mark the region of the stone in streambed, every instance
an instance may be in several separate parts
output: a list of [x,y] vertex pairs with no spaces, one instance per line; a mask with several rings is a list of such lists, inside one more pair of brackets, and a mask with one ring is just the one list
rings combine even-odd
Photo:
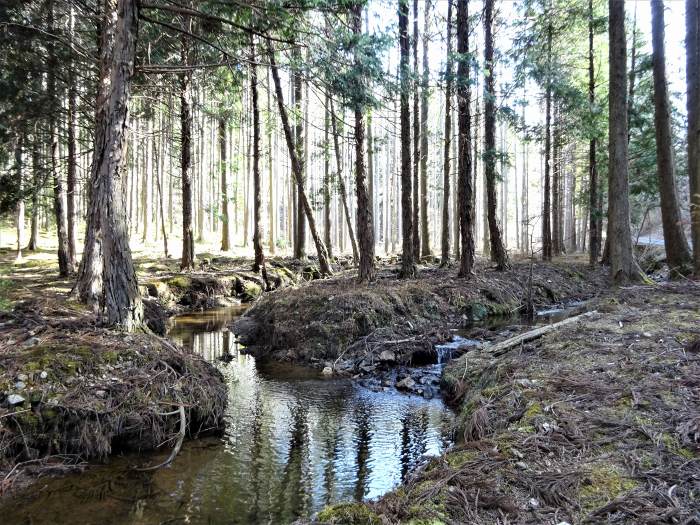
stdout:
[[392,363],[396,361],[396,356],[394,352],[390,350],[385,350],[380,353],[379,358],[380,361],[386,363]]
[[410,376],[408,376],[403,379],[396,384],[396,388],[400,390],[411,390],[415,387],[416,383]]

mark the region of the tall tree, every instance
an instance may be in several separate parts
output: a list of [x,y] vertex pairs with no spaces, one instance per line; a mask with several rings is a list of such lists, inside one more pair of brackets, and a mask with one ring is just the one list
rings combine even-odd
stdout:
[[77,168],[76,134],[77,128],[77,98],[78,85],[76,71],[78,66],[75,60],[73,48],[75,44],[75,17],[74,8],[71,4],[69,11],[69,29],[70,61],[68,71],[68,105],[67,138],[67,163],[66,184],[67,188],[66,197],[66,207],[67,237],[69,257],[73,268],[76,258],[76,245],[77,241],[76,218]]
[[473,274],[474,256],[473,222],[474,218],[472,193],[471,164],[471,136],[470,93],[469,26],[468,0],[458,0],[457,7],[457,36],[459,59],[457,74],[458,124],[458,200],[460,229],[461,251],[459,277],[467,277]]
[[410,134],[410,125],[409,92],[410,88],[408,18],[408,0],[398,0],[399,35],[400,51],[400,131],[401,153],[401,191],[402,255],[401,277],[406,278],[416,277],[413,246],[412,201]]
[[[71,257],[67,233],[66,216],[63,206],[65,198],[65,193],[62,178],[59,169],[59,146],[58,125],[56,116],[60,103],[58,99],[56,81],[58,73],[58,61],[55,41],[52,37],[49,41],[48,48],[47,93],[50,103],[48,128],[49,126],[50,169],[52,174],[54,211],[57,232],[59,272],[60,276],[66,276],[74,271],[74,261]],[[48,25],[47,30],[50,35],[54,35],[55,27],[55,13],[54,0],[48,0],[47,12],[48,18]]]
[[181,135],[181,176],[182,198],[182,253],[180,266],[182,270],[193,270],[195,265],[195,255],[193,223],[192,155],[192,103],[191,98],[192,70],[188,68],[190,61],[189,37],[184,33],[191,33],[192,27],[191,17],[183,14],[183,33],[181,37],[181,59],[184,71],[179,74],[180,117]]
[[[503,242],[501,231],[496,218],[496,150],[495,139],[496,117],[495,69],[493,36],[494,0],[485,0],[484,9],[484,58],[485,62],[484,75],[484,174],[486,181],[487,201],[488,211],[487,215],[489,227],[490,249],[491,256],[496,264],[498,270],[505,270],[509,265],[507,254]],[[505,209],[507,203],[503,202],[501,206]]]
[[695,275],[700,277],[700,69],[700,0],[686,0],[686,69],[688,125],[687,136],[687,146],[691,220],[691,235],[693,250],[693,263]]
[[682,272],[684,266],[691,262],[691,254],[683,231],[676,187],[675,169],[668,88],[666,80],[665,49],[664,5],[662,0],[652,0],[652,29],[655,125],[657,171],[659,182],[661,209],[665,248],[668,262],[672,272]]
[[[597,262],[600,250],[600,210],[598,207],[598,195],[599,191],[598,186],[597,162],[596,153],[597,143],[595,131],[591,131],[591,135],[589,143],[589,231],[590,238],[589,245],[590,266],[594,266]],[[595,79],[594,56],[594,23],[593,0],[588,0],[588,90],[589,110],[591,117],[591,128],[593,123],[593,114],[595,106]]]
[[[372,209],[367,186],[364,157],[364,141],[365,131],[364,116],[365,106],[356,100],[354,110],[355,123],[354,127],[355,143],[355,172],[357,207],[357,228],[360,260],[358,277],[360,282],[375,280],[376,275],[374,252],[374,233]],[[354,60],[356,69],[360,69],[361,56],[358,48],[362,30],[362,2],[356,1],[351,9],[351,25],[356,39],[355,43],[356,47]]]
[[331,217],[331,183],[330,160],[330,96],[326,90],[324,105],[324,148],[323,152],[324,166],[323,191],[324,215],[324,242],[327,248],[329,256],[332,258],[332,247],[331,232],[332,228]]
[[418,0],[414,0],[413,5],[413,97],[413,113],[414,117],[413,124],[413,209],[412,207],[413,235],[412,239],[414,255],[416,259],[420,259],[420,189],[419,180],[420,175],[419,171],[420,165],[420,124],[419,101],[419,76],[418,53],[419,29],[418,15],[419,13],[419,4]]
[[226,251],[230,250],[230,232],[229,209],[229,201],[227,173],[227,123],[225,115],[221,114],[218,118],[219,157],[220,161],[219,172],[220,170],[221,196],[221,211],[222,227],[221,250]]
[[448,264],[450,256],[450,226],[449,221],[450,215],[449,211],[450,203],[450,171],[451,165],[450,160],[450,152],[452,136],[452,114],[451,108],[453,85],[452,72],[453,68],[452,45],[452,8],[453,4],[452,0],[448,0],[447,13],[447,32],[446,37],[447,43],[445,79],[446,77],[445,90],[445,111],[444,132],[443,187],[442,229],[441,240],[441,265]]
[[542,251],[543,259],[547,261],[552,259],[551,205],[550,196],[550,180],[552,157],[552,135],[551,131],[552,111],[552,34],[553,30],[551,20],[547,25],[547,38],[546,43],[547,65],[545,83],[545,139],[544,178],[542,224]]
[[306,157],[304,120],[304,116],[302,108],[303,95],[302,82],[302,76],[300,71],[301,63],[301,53],[299,47],[295,46],[292,52],[294,63],[292,71],[292,82],[295,111],[295,124],[294,133],[296,152],[298,158],[301,163],[302,173],[301,171],[302,179],[301,184],[297,191],[296,199],[297,205],[296,228],[294,243],[294,257],[297,259],[302,259],[306,257],[305,249],[306,239],[306,230],[305,215],[301,201],[301,193],[304,189],[306,174]]
[[625,3],[617,0],[609,0],[609,75],[610,79],[609,98],[609,201],[608,217],[610,236],[610,255],[611,275],[614,282],[623,283],[636,279],[631,233],[629,203],[627,120],[627,87],[625,17]]
[[303,182],[303,167],[297,154],[297,150],[288,116],[284,102],[284,98],[273,46],[271,41],[267,39],[268,48],[267,52],[274,83],[278,108],[291,160],[292,168],[300,199],[300,204],[303,208],[316,249],[319,263],[319,270],[322,275],[328,275],[332,274],[332,269],[329,262],[325,245],[319,235],[316,226],[313,211],[305,193]]
[[421,217],[421,256],[425,257],[431,254],[428,218],[428,119],[429,93],[429,76],[430,72],[428,55],[429,37],[428,31],[429,27],[431,0],[426,0],[424,4],[424,26],[422,38],[423,52],[423,73],[421,85],[421,108],[420,112],[421,116],[420,173],[420,197]]
[[255,37],[251,33],[250,38],[250,88],[252,103],[253,137],[252,149],[253,157],[253,164],[252,168],[253,174],[253,238],[254,256],[253,271],[261,273],[266,286],[269,288],[262,242],[261,207],[260,144],[261,139],[260,134],[260,119],[258,89],[258,78],[257,74]]

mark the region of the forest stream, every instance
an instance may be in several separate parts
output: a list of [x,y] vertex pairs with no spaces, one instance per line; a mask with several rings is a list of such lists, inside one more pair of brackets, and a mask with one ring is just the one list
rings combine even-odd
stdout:
[[402,482],[428,456],[440,455],[450,444],[453,414],[441,400],[401,394],[393,389],[374,393],[349,379],[325,379],[318,370],[277,363],[262,365],[244,352],[224,326],[243,309],[235,307],[177,316],[169,337],[214,362],[226,378],[229,391],[226,435],[187,442],[171,466],[151,472],[134,471],[131,466],[159,463],[171,448],[160,454],[115,456],[106,465],[89,468],[84,473],[48,480],[4,503],[1,512],[8,523],[247,523],[289,523],[300,517],[307,517],[330,503],[379,497]]
[[[372,388],[372,379],[357,381],[347,378],[324,378],[318,370],[276,362],[260,363],[246,352],[226,326],[245,311],[245,305],[176,316],[168,337],[215,364],[225,376],[229,391],[226,432],[224,436],[188,441],[170,466],[149,472],[137,471],[134,467],[160,463],[166,453],[114,457],[106,464],[88,468],[85,472],[47,480],[5,502],[0,511],[9,523],[131,523],[135,524],[176,523],[290,523],[299,518],[307,518],[331,503],[379,498],[405,481],[427,457],[441,455],[452,443],[455,416],[439,396],[431,399],[403,394],[392,388]],[[412,370],[427,377],[438,375],[456,347],[468,345],[473,331],[486,329],[494,333],[521,321],[518,316],[489,319],[470,328],[455,331],[453,342],[436,346],[436,363]],[[539,312],[535,323],[555,322],[580,310],[579,304]]]

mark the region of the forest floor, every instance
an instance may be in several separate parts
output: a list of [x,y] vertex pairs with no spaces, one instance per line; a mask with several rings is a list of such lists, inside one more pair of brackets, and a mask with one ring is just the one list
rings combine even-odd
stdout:
[[443,388],[459,412],[458,444],[444,455],[429,462],[404,485],[375,502],[364,504],[343,504],[327,508],[316,517],[318,522],[352,524],[425,523],[469,524],[528,523],[699,523],[700,513],[700,286],[694,282],[634,286],[610,290],[587,305],[591,315],[535,340],[493,355],[487,347],[473,348],[447,366],[443,378]]

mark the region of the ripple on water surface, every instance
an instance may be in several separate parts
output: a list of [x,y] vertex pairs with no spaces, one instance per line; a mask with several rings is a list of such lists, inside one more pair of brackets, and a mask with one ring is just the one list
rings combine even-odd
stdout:
[[283,524],[311,514],[331,502],[378,497],[395,487],[428,456],[440,454],[450,443],[451,413],[439,399],[427,400],[390,391],[374,393],[344,379],[324,379],[314,370],[276,364],[260,365],[252,357],[241,353],[233,335],[223,329],[232,316],[241,313],[234,308],[176,318],[170,337],[218,364],[230,387],[226,435],[222,438],[207,438],[187,443],[171,466],[155,472],[135,472],[128,467],[141,459],[134,456],[113,459],[108,465],[94,468],[83,474],[49,481],[37,494],[38,485],[4,505],[7,523],[251,523]]

